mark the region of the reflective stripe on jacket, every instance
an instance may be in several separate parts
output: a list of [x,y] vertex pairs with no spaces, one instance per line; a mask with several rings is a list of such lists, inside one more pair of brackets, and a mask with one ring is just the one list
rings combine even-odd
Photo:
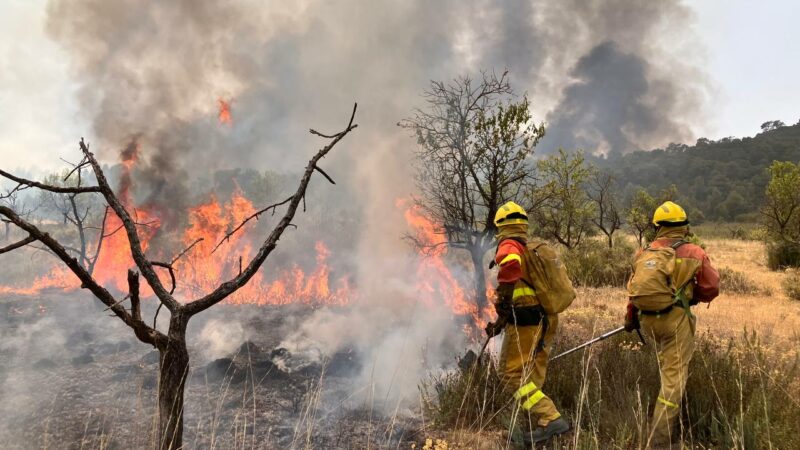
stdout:
[[524,255],[527,249],[524,243],[514,239],[505,239],[500,242],[495,258],[495,262],[499,265],[498,278],[498,283],[503,284],[510,284],[514,285],[513,298],[514,303],[520,306],[538,304],[535,297],[535,290],[523,281],[523,272],[525,269],[523,265]]

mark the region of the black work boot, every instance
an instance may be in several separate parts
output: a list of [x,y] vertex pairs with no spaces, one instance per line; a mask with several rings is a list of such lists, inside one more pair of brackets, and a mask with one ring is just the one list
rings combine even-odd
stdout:
[[557,435],[560,435],[570,430],[570,424],[564,417],[559,417],[559,418],[549,422],[547,426],[540,426],[536,428],[530,433],[525,433],[524,440],[526,445],[529,445],[545,441]]

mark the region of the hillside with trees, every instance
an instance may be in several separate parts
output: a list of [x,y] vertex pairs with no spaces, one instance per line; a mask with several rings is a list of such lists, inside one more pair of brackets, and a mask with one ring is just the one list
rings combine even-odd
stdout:
[[759,206],[764,203],[764,193],[770,178],[767,169],[774,161],[785,161],[800,162],[800,123],[789,127],[778,121],[769,121],[762,124],[762,132],[753,137],[737,138],[730,137],[714,141],[704,138],[698,139],[695,145],[671,144],[667,148],[612,156],[606,159],[596,159],[591,162],[615,172],[619,185],[630,196],[640,187],[650,192],[658,192],[674,184],[679,192],[679,197],[689,208],[692,216],[718,221],[755,221],[758,217]]

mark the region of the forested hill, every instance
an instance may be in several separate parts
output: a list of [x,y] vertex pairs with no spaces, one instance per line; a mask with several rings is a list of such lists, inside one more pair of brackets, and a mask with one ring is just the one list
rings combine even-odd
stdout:
[[733,220],[748,221],[756,218],[759,207],[762,203],[768,178],[766,169],[774,160],[800,162],[800,123],[793,126],[775,126],[765,126],[765,131],[753,137],[740,138],[726,138],[716,141],[700,138],[694,146],[673,144],[664,149],[637,152],[595,161],[598,166],[607,167],[617,174],[620,187],[628,194],[639,187],[645,187],[652,195],[674,183],[678,187],[679,199],[684,201],[691,210],[699,211],[709,220]]

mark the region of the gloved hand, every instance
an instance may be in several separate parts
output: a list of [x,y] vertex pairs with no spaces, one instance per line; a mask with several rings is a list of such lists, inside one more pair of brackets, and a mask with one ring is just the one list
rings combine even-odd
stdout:
[[503,303],[495,303],[494,306],[495,311],[498,317],[507,321],[507,319],[513,315],[513,308],[511,303],[501,302]]
[[630,332],[640,329],[638,310],[632,303],[628,303],[624,323],[624,327],[625,331]]
[[488,337],[491,338],[496,336],[502,332],[506,324],[506,320],[500,317],[494,322],[489,322],[484,329]]
[[508,319],[512,314],[514,285],[510,283],[500,283],[496,290],[498,296],[497,301],[494,305],[495,309],[499,317]]

